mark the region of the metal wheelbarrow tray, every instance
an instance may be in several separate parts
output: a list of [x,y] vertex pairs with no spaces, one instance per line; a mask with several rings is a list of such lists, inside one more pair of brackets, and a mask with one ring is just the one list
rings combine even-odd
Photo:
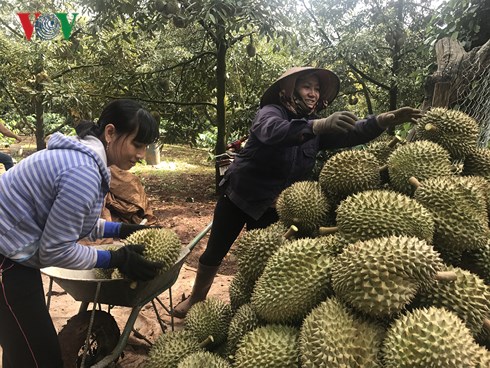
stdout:
[[[186,246],[182,250],[176,263],[166,272],[159,275],[153,280],[135,283],[124,279],[98,279],[95,274],[95,270],[72,270],[55,267],[48,267],[40,270],[50,278],[47,306],[49,310],[53,281],[57,283],[60,287],[76,300],[81,302],[79,314],[90,313],[89,324],[83,349],[83,356],[73,357],[73,365],[69,364],[69,367],[86,367],[101,368],[107,366],[118,359],[124,349],[131,331],[139,335],[133,328],[136,319],[142,307],[151,302],[163,332],[165,331],[165,326],[157,311],[155,301],[158,302],[169,314],[173,307],[171,288],[178,278],[180,271],[187,257],[200,240],[204,237],[211,227],[211,222]],[[97,312],[102,313],[96,310],[96,305],[105,304],[111,306],[131,307],[132,310],[124,329],[111,353],[103,357],[98,356],[94,365],[84,365],[89,348],[93,327],[99,320],[96,316]],[[168,289],[170,304],[168,308],[159,300],[158,296]],[[87,313],[87,310],[90,303],[94,304],[93,310]],[[174,330],[174,320],[171,314],[171,326]],[[64,355],[65,367],[67,357]],[[63,344],[62,338],[59,343]]]

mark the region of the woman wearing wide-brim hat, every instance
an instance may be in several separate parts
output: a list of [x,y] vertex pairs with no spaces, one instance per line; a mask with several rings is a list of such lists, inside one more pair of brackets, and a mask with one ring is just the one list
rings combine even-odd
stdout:
[[206,249],[200,257],[197,273],[191,296],[174,308],[173,315],[180,318],[184,317],[192,305],[205,299],[220,265],[223,259],[245,225],[248,230],[266,227],[279,220],[274,206],[274,202],[283,189],[298,181],[305,180],[309,177],[319,150],[354,146],[368,142],[377,137],[387,128],[405,122],[413,122],[421,116],[421,111],[408,107],[362,119],[347,111],[336,112],[325,118],[320,118],[317,114],[334,100],[339,91],[340,80],[331,70],[309,67],[295,67],[288,70],[275,81],[264,93],[260,102],[260,108],[253,122],[246,145],[235,158],[220,184],[223,194],[218,201],[215,209],[212,228]]

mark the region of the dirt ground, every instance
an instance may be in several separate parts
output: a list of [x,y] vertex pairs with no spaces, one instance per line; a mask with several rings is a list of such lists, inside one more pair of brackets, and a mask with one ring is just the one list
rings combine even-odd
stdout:
[[[157,224],[173,229],[179,236],[184,244],[187,244],[211,222],[215,203],[217,198],[214,192],[214,175],[209,174],[215,171],[208,171],[201,174],[185,174],[181,177],[170,179],[178,182],[170,186],[168,180],[149,174],[142,174],[141,178],[153,212],[157,219]],[[147,304],[142,309],[133,327],[146,339],[137,338],[132,332],[129,338],[122,357],[117,362],[116,368],[143,368],[151,344],[163,332],[151,304]],[[205,247],[209,233],[197,245],[187,258],[176,282],[171,289],[174,304],[181,300],[183,294],[188,295],[192,288],[198,259]],[[69,318],[77,314],[80,304],[55,283],[53,289],[50,308],[50,312],[58,333],[66,323]],[[236,269],[236,262],[231,251],[224,260],[209,294],[228,302],[228,287]],[[121,332],[125,327],[132,308],[125,307],[115,307],[111,310],[111,314],[115,319]],[[171,320],[169,314],[158,304],[158,313],[163,319],[167,329],[171,329]],[[164,305],[169,306],[169,294],[166,290],[160,297]],[[183,321],[175,318],[174,325],[175,329],[183,328]],[[49,286],[49,277],[42,275],[46,293]],[[0,350],[0,368],[1,368],[1,348]]]

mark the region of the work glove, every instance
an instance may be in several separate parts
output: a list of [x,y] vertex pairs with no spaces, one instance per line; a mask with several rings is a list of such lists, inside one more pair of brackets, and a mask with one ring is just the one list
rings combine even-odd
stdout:
[[336,112],[325,118],[313,120],[312,125],[313,132],[315,135],[330,134],[339,134],[346,133],[355,129],[355,122],[359,120],[357,116],[350,112],[346,111],[342,111],[340,112]]
[[118,268],[123,275],[134,281],[147,281],[152,279],[156,276],[163,265],[162,263],[147,260],[142,256],[145,248],[144,245],[138,244],[131,244],[121,247],[114,251],[110,250],[111,258],[109,264],[109,268]]
[[418,122],[416,121],[423,116],[423,112],[421,110],[409,107],[402,107],[402,108],[395,110],[379,114],[376,118],[379,126],[383,129],[387,129],[406,122],[414,123]]
[[157,228],[161,228],[161,226],[149,226],[145,225],[133,224],[121,223],[121,228],[120,226],[118,237],[121,239],[125,239],[130,235],[137,231],[145,229]]

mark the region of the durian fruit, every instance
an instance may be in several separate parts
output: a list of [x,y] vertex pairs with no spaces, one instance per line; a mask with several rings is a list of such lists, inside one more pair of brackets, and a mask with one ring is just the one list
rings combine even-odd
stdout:
[[412,237],[397,236],[378,238],[357,242],[344,249],[343,253],[336,257],[332,269],[332,283],[336,296],[359,311],[374,317],[390,317],[400,312],[413,300],[420,288],[433,283],[444,266],[439,254],[426,241]]
[[238,346],[235,357],[234,368],[256,368],[260,367],[275,368],[299,368],[298,336],[299,332],[296,328],[287,326],[274,324],[270,324],[262,327],[259,327],[248,333],[243,337]]
[[238,271],[233,278],[230,283],[229,288],[229,293],[230,303],[232,311],[236,311],[239,307],[250,302],[251,297],[255,283],[255,282],[245,278],[242,273]]
[[409,184],[409,178],[413,176],[421,180],[434,177],[443,176],[451,176],[453,172],[449,153],[443,147],[436,143],[428,141],[416,141],[411,143],[400,146],[391,154],[388,160],[388,166],[389,178],[391,187],[397,191],[412,196],[415,189]]
[[333,260],[328,248],[324,244],[321,238],[304,238],[286,243],[271,256],[262,274],[257,281],[252,294],[251,303],[258,316],[269,323],[299,323],[313,307],[323,300],[331,293],[330,278],[330,270]]
[[299,343],[301,368],[377,368],[381,366],[378,356],[384,335],[384,329],[380,326],[357,317],[352,313],[336,298],[329,298],[313,309],[303,322],[300,332]]
[[490,208],[490,183],[484,178],[480,176],[464,176],[462,177],[452,177],[451,179],[462,185],[466,188],[472,192],[466,197],[470,200],[473,200],[477,211],[480,211],[483,217],[483,221],[488,222],[488,215]]
[[224,359],[216,354],[212,353],[208,351],[202,351],[187,355],[178,365],[177,368],[232,368],[232,366]]
[[337,207],[337,214],[338,236],[343,239],[345,243],[352,243],[356,241],[395,235],[413,236],[431,243],[433,238],[434,224],[431,213],[415,200],[405,195],[387,190],[376,190],[362,192],[348,197]]
[[476,274],[484,280],[487,285],[490,285],[490,240],[488,240],[486,244],[481,248],[469,251],[463,252],[463,261],[461,262],[461,266],[466,269]]
[[237,240],[235,253],[237,261],[238,271],[250,282],[254,283],[262,273],[266,263],[269,258],[286,240],[284,236],[286,232],[286,228],[281,222],[277,222],[264,229],[254,229],[246,232]]
[[475,368],[486,368],[490,367],[490,351],[482,347],[479,347],[478,351],[474,359],[475,363]]
[[472,175],[481,176],[490,181],[490,149],[486,148],[475,148],[466,155],[464,160],[463,171],[463,175]]
[[280,221],[288,228],[293,225],[297,227],[302,235],[307,236],[315,231],[319,226],[323,226],[326,222],[329,209],[328,201],[321,188],[318,182],[312,181],[301,181],[293,184],[282,191],[278,197],[276,207]]
[[125,244],[141,244],[145,246],[145,249],[143,255],[147,260],[161,262],[163,265],[159,273],[165,273],[175,264],[181,252],[182,244],[176,232],[171,229],[159,228],[150,228],[137,231],[128,236],[125,240]]
[[377,140],[369,142],[365,147],[366,151],[374,155],[381,165],[386,165],[388,161],[389,156],[393,153],[397,146],[400,142],[399,138],[391,136],[388,136],[389,138],[381,140]]
[[425,113],[423,117],[419,119],[416,128],[416,135],[417,139],[429,140],[439,144],[447,150],[453,159],[462,159],[472,151],[477,145],[479,133],[479,126],[476,120],[461,111],[454,110],[450,110],[443,108],[433,108]]
[[327,193],[327,197],[332,199],[337,203],[349,195],[365,190],[378,189],[381,185],[380,169],[381,165],[374,155],[364,150],[345,150],[335,155],[325,163],[320,173],[319,180],[320,185],[324,192]]
[[200,345],[200,343],[196,337],[189,331],[182,330],[182,331],[169,332],[161,334],[152,346],[149,352],[145,368],[158,368],[162,367],[171,368],[177,368],[178,364],[183,358],[192,353],[205,350]]
[[[108,268],[104,269],[100,268],[94,268],[94,274],[93,274],[96,279],[111,279],[116,278],[118,277],[112,277],[114,271],[118,270],[114,268]],[[119,246],[114,244],[110,244],[105,247],[105,250],[113,251],[118,250]],[[122,276],[118,278],[123,278]]]
[[230,360],[234,360],[234,358],[238,344],[245,334],[253,330],[261,325],[258,317],[256,313],[252,308],[250,304],[243,305],[237,310],[230,323],[228,331],[228,337],[226,343],[226,355]]
[[484,322],[487,320],[490,324],[490,286],[486,285],[482,279],[476,275],[468,271],[455,267],[450,267],[447,269],[454,272],[458,277],[452,282],[437,282],[432,284],[426,289],[421,291],[419,297],[422,305],[427,306],[443,307],[453,312],[464,321],[476,339],[490,337],[490,331],[484,331]]
[[414,199],[421,204],[431,212],[435,222],[434,243],[439,251],[444,252],[444,249],[455,249],[461,251],[481,248],[486,244],[489,234],[488,223],[486,213],[486,208],[478,208],[479,199],[475,197],[474,190],[449,177],[435,178],[427,179],[420,183],[412,177],[411,181],[416,188],[414,195]]
[[383,343],[382,352],[385,368],[419,368],[438,367],[442,368],[459,367],[472,368],[476,366],[475,358],[480,351],[480,347],[475,342],[469,330],[457,315],[443,308],[430,307],[417,309],[398,318],[389,328]]
[[213,344],[210,346],[216,346],[224,342],[227,337],[227,333],[232,316],[230,305],[217,298],[209,298],[193,305],[188,312],[184,321],[186,330],[193,333],[199,341],[203,341],[209,336],[213,336]]

